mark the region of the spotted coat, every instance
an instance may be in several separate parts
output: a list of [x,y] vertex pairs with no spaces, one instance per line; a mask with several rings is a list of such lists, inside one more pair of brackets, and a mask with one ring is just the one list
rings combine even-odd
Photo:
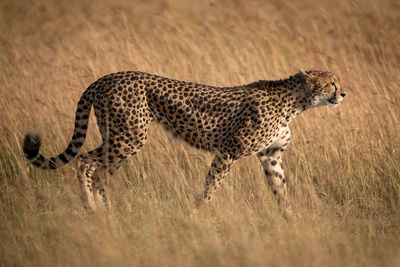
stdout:
[[337,106],[345,95],[336,76],[327,71],[302,71],[283,80],[273,81],[262,80],[245,85],[230,87],[218,87],[170,79],[151,74],[135,71],[121,72],[104,76],[89,86],[80,99],[77,106],[74,131],[71,141],[64,152],[55,157],[47,158],[39,153],[40,137],[32,131],[26,135],[24,142],[24,153],[34,166],[44,169],[56,169],[69,162],[77,155],[85,140],[91,107],[93,106],[103,143],[97,148],[78,157],[78,178],[81,184],[83,198],[86,206],[91,209],[96,209],[97,198],[107,203],[103,186],[104,178],[113,175],[124,159],[137,153],[146,143],[150,122],[156,121],[193,146],[213,152],[215,156],[205,182],[204,192],[198,203],[210,200],[212,194],[218,187],[234,162],[249,155],[257,154],[265,171],[267,182],[280,202],[287,203],[287,181],[283,172],[281,155],[288,145],[290,140],[289,123],[304,110],[322,105]]

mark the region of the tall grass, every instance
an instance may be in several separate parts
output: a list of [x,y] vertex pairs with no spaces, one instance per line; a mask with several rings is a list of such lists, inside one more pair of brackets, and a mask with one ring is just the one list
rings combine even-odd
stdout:
[[[337,0],[267,1],[105,1],[5,0],[0,3],[0,244],[0,265],[5,266],[74,266],[140,265],[199,266],[241,265],[252,266],[398,266],[400,259],[400,51],[400,4],[396,1]],[[44,155],[55,155],[63,150],[71,137],[76,103],[85,88],[102,75],[121,70],[140,70],[174,78],[221,86],[242,84],[261,79],[279,79],[297,72],[299,68],[331,70],[340,77],[347,97],[338,109],[320,108],[302,114],[291,125],[293,140],[284,157],[284,166],[289,182],[291,198],[299,220],[287,221],[280,215],[273,197],[265,185],[262,169],[257,159],[251,157],[236,163],[211,205],[190,217],[194,199],[201,191],[212,156],[174,139],[158,125],[153,125],[147,145],[134,157],[126,161],[108,187],[112,209],[106,214],[88,214],[81,205],[74,163],[52,172],[37,170],[26,162],[21,151],[21,139],[28,130],[38,131],[42,137]],[[93,118],[83,151],[96,147],[101,141]]]

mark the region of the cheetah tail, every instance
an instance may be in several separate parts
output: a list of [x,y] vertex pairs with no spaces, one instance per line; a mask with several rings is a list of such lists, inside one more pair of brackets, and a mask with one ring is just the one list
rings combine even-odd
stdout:
[[40,138],[36,132],[30,132],[26,134],[23,144],[23,150],[26,157],[33,165],[39,168],[47,170],[59,168],[72,160],[78,153],[82,146],[85,139],[88,127],[88,124],[91,107],[93,103],[93,95],[92,90],[87,89],[83,94],[78,102],[76,114],[74,132],[71,141],[65,151],[55,157],[50,158],[46,158],[39,153],[41,142]]

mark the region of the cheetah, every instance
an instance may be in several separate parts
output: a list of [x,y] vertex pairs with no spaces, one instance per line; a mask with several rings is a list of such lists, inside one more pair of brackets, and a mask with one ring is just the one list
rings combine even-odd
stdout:
[[205,181],[204,191],[199,198],[199,203],[210,201],[213,194],[221,184],[233,164],[238,160],[253,154],[257,155],[264,170],[266,182],[279,203],[283,203],[289,209],[286,177],[282,167],[282,154],[288,146],[291,138],[289,123],[305,110],[324,105],[335,107],[343,100],[345,93],[340,85],[338,77],[330,72],[313,70],[301,71],[285,79],[269,81],[263,80],[244,85],[231,87],[218,87],[176,80],[138,71],[119,72],[102,77],[88,87],[78,102],[72,139],[65,151],[55,157],[47,158],[39,153],[41,142],[37,133],[30,132],[25,136],[23,147],[26,158],[36,167],[47,170],[56,169],[71,161],[78,153],[86,137],[90,112],[93,105],[98,127],[102,137],[102,144],[97,148],[78,157],[78,178],[82,192],[82,198],[86,207],[94,211],[98,205],[108,205],[104,187],[106,177],[110,177],[117,171],[124,159],[137,153],[146,143],[150,122],[156,121],[176,135],[194,146],[214,153],[215,155]]

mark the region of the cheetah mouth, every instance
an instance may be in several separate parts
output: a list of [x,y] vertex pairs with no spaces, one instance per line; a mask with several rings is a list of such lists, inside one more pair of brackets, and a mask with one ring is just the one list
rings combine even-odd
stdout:
[[328,99],[327,102],[328,106],[335,107],[337,107],[339,103],[338,100],[337,100],[334,98],[330,99]]

